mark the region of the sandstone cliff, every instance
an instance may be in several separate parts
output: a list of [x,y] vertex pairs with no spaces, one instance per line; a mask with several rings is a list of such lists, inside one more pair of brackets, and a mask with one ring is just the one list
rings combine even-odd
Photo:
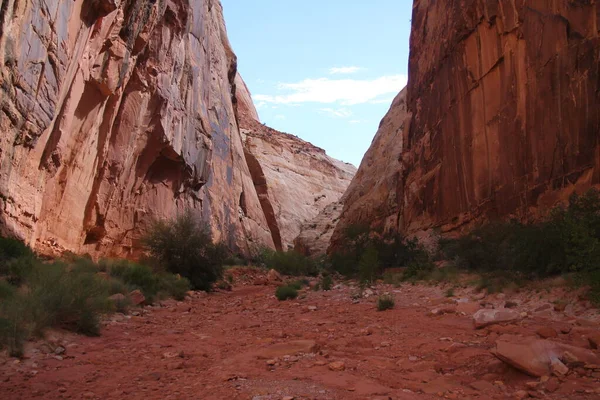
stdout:
[[[399,230],[412,233],[435,227],[448,231],[465,227],[478,220],[511,216],[522,218],[539,215],[574,191],[582,191],[600,182],[600,73],[599,5],[592,1],[518,0],[483,1],[477,0],[436,2],[425,0],[416,0],[413,9],[407,109],[412,114],[402,137],[397,138],[402,163],[397,162],[398,151],[391,152],[387,159],[375,159],[375,163],[394,165],[399,178],[388,186],[387,194],[361,193],[359,187],[369,187],[367,174],[359,172],[344,209],[343,220],[383,226],[398,222]],[[369,196],[377,198],[371,211],[354,211]],[[374,220],[369,219],[383,203],[393,205]],[[395,124],[400,127],[404,116],[398,114]],[[388,202],[391,193],[403,201]],[[363,163],[361,170],[373,169]]]
[[0,58],[2,62],[0,83],[0,230],[20,236],[36,249],[48,253],[65,250],[108,255],[131,255],[151,218],[169,217],[189,206],[210,223],[215,238],[244,253],[255,244],[274,245],[246,162],[234,110],[236,75],[236,58],[228,42],[220,3],[216,0],[30,0],[26,1],[4,0],[0,12]]
[[399,230],[399,211],[403,201],[401,156],[403,148],[403,132],[406,126],[407,119],[406,88],[394,100],[389,111],[383,119],[369,149],[363,159],[356,175],[344,196],[344,207],[333,238],[334,242],[340,240],[344,230],[351,225],[366,225],[380,232],[393,232]]
[[[313,219],[330,204],[338,201],[348,186],[356,171],[354,166],[329,157],[323,150],[294,136],[277,131],[262,124],[253,118],[241,117],[240,121],[248,165],[277,248],[287,250],[294,246],[294,240],[300,234],[302,225]],[[326,236],[317,246],[326,247],[329,241]],[[238,101],[238,110],[250,108]],[[252,111],[248,110],[245,115],[251,117]]]

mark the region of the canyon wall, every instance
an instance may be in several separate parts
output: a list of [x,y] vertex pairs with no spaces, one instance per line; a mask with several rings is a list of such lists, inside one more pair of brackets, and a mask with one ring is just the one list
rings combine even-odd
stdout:
[[[284,250],[288,250],[294,247],[294,241],[299,235],[304,224],[316,217],[329,205],[340,200],[356,171],[354,166],[329,157],[323,150],[295,136],[277,131],[262,124],[253,117],[253,107],[241,100],[247,96],[239,95],[238,111],[246,156],[258,195],[271,230],[276,248]],[[328,237],[322,237],[318,242],[314,241],[311,246],[328,247]],[[304,250],[311,251],[306,246]]]
[[227,39],[221,6],[218,0],[3,0],[0,10],[0,180],[0,231],[23,239],[39,251],[52,254],[65,250],[113,256],[132,256],[139,247],[139,239],[153,218],[171,217],[188,207],[209,224],[215,237],[241,253],[259,245],[274,246],[268,222],[264,215],[245,157],[234,109],[236,85],[236,58]]
[[[525,219],[538,216],[576,191],[581,192],[600,183],[600,48],[599,29],[600,5],[588,0],[505,0],[495,1],[473,0],[414,0],[407,95],[407,120],[399,113],[394,117],[394,106],[386,118],[393,118],[395,126],[405,125],[401,138],[393,128],[387,133],[389,141],[399,146],[385,158],[375,158],[374,163],[397,170],[397,178],[387,184],[388,192],[379,193],[368,180],[373,166],[364,161],[350,189],[342,217],[343,221],[381,226],[397,224],[400,232],[415,233],[435,228],[445,232],[464,229],[481,220],[511,217]],[[336,232],[338,239],[347,223],[340,223]],[[360,205],[373,196],[373,208]]]

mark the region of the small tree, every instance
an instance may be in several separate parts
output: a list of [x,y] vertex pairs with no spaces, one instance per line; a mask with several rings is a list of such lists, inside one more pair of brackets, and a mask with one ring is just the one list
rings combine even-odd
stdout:
[[190,280],[192,288],[199,290],[210,290],[213,283],[222,278],[223,272],[223,262],[227,255],[227,250],[223,244],[213,244],[212,237],[206,225],[201,224],[188,209],[183,213],[172,219],[165,221],[155,221],[152,225],[144,240],[152,256],[165,268],[172,273],[180,275]]

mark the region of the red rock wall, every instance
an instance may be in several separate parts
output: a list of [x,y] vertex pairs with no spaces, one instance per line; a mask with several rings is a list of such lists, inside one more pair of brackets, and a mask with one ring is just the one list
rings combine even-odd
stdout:
[[[395,129],[379,132],[346,195],[347,201],[333,241],[339,240],[339,232],[350,223],[364,223],[387,230],[397,221],[397,230],[411,234],[438,227],[444,232],[467,228],[477,221],[511,216],[524,219],[538,216],[576,191],[580,192],[600,183],[600,49],[599,28],[600,4],[589,0],[505,0],[495,1],[473,0],[415,0],[413,8],[407,99],[408,121],[394,105],[382,124],[399,127],[405,122],[402,138]],[[388,168],[387,176],[397,175],[385,184],[387,191],[375,184],[374,171]],[[391,144],[387,157],[379,150],[384,140]]]
[[236,59],[228,42],[220,3],[216,0],[68,0],[3,0],[0,12],[0,208],[0,230],[20,236],[38,250],[48,253],[66,250],[107,255],[132,255],[139,246],[139,238],[152,218],[169,217],[190,206],[211,226],[216,239],[225,241],[232,248],[245,251],[259,244],[273,246],[273,241],[247,166],[233,106]]
[[408,110],[414,114],[404,145],[404,166],[403,183],[405,202],[402,214],[404,228],[411,232],[434,226],[447,230],[478,219],[509,216],[524,217],[544,212],[558,201],[564,199],[574,190],[582,191],[600,182],[600,51],[599,24],[600,6],[589,0],[505,0],[495,1],[473,0],[450,0],[446,1],[416,0],[413,10],[408,92]]

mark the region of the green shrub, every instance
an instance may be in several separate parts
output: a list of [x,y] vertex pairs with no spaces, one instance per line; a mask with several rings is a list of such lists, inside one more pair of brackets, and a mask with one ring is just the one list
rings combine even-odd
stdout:
[[189,281],[187,278],[167,273],[159,275],[159,291],[165,293],[169,296],[179,301],[184,300],[191,286]]
[[590,288],[590,296],[593,296],[595,286],[593,278],[600,269],[600,198],[598,190],[592,190],[582,196],[572,195],[567,207],[556,207],[544,221],[526,224],[516,221],[490,223],[477,228],[468,234],[456,239],[439,241],[441,250],[446,259],[455,259],[457,266],[484,275],[478,287],[492,292],[498,291],[508,284],[572,273],[579,274]]
[[137,289],[141,290],[148,303],[152,303],[156,297],[160,289],[160,284],[158,276],[153,272],[151,268],[146,266],[124,260],[120,261],[117,261],[109,267],[109,273],[111,277],[119,279],[131,290]]
[[22,242],[16,239],[0,237],[0,264],[4,261],[14,259],[33,256],[34,254],[29,247]]
[[268,269],[273,269],[284,275],[293,276],[316,276],[319,272],[315,261],[308,257],[298,252],[292,250],[287,252],[278,252],[274,251],[268,252],[264,255],[265,264]]
[[304,287],[308,286],[311,283],[306,279],[299,279],[290,282],[286,285],[292,287],[297,290],[301,290]]
[[0,280],[0,300],[4,300],[12,297],[15,293],[16,289],[14,286],[3,280]]
[[150,252],[167,271],[187,278],[194,289],[210,291],[213,283],[219,280],[223,274],[223,264],[228,252],[222,244],[213,244],[211,235],[208,227],[201,225],[199,221],[190,211],[186,212],[171,220],[154,222],[144,240]]
[[365,250],[361,257],[359,264],[359,280],[362,282],[373,282],[376,278],[379,268],[379,254],[377,250],[374,246],[368,246]]
[[94,273],[69,271],[63,263],[43,264],[35,269],[27,283],[29,291],[27,300],[33,323],[33,334],[40,335],[46,327],[57,326],[80,333],[93,336],[99,334],[99,314],[106,312],[110,309],[108,284]]
[[385,294],[380,296],[379,297],[377,301],[377,307],[378,311],[383,311],[387,310],[392,309],[395,307],[395,301],[392,295]]
[[276,290],[275,294],[278,300],[280,301],[284,301],[290,299],[294,299],[298,297],[298,290],[293,287],[289,286],[285,285],[287,286],[279,286]]
[[323,291],[330,291],[332,288],[334,281],[333,283],[333,278],[328,274],[324,274],[321,280],[320,285],[320,286]]

